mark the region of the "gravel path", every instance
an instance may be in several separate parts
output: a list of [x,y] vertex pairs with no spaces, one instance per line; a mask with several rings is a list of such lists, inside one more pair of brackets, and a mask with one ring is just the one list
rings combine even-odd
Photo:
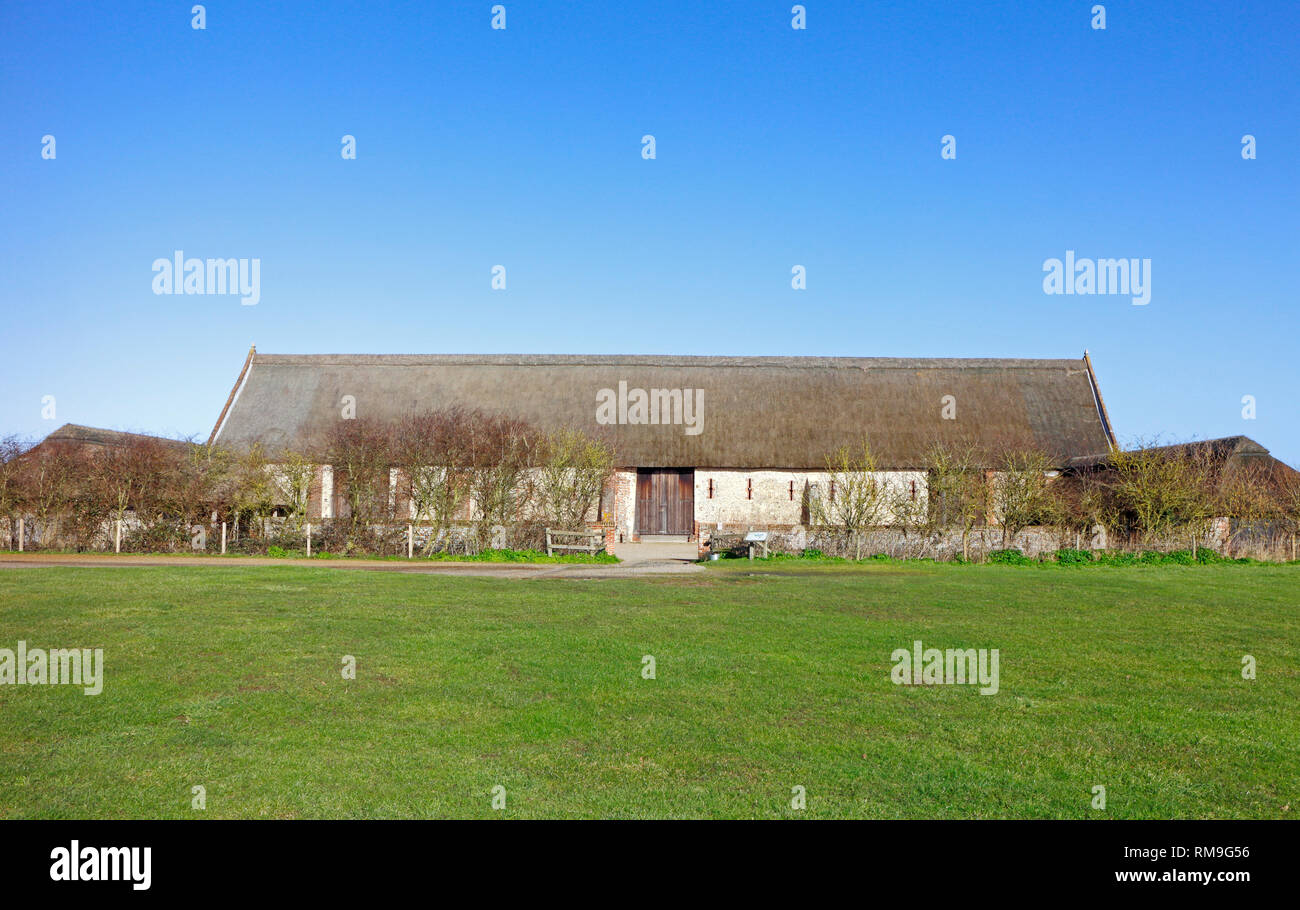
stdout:
[[677,559],[639,559],[617,564],[550,564],[377,560],[349,559],[313,560],[248,557],[158,556],[134,554],[73,554],[9,553],[0,555],[0,569],[35,568],[54,566],[96,568],[157,566],[176,567],[212,566],[217,567],[287,566],[425,574],[509,578],[613,578],[702,572],[704,567],[690,561]]

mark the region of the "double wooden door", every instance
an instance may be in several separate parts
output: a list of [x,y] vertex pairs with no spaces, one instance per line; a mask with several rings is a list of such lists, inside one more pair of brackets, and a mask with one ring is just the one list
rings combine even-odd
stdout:
[[692,469],[639,469],[637,479],[636,522],[638,535],[658,535],[689,536],[694,533],[694,473]]

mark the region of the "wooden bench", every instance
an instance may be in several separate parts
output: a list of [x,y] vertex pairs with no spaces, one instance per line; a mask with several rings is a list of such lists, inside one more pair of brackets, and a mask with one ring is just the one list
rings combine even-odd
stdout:
[[[596,553],[605,550],[604,531],[599,530],[591,531],[573,531],[555,530],[547,528],[545,532],[546,538],[547,556],[553,556],[555,550],[569,550]],[[567,539],[574,542],[563,542]]]

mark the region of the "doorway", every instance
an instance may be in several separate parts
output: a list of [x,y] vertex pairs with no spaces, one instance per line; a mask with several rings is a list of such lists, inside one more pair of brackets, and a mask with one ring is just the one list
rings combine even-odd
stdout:
[[636,525],[638,536],[691,536],[694,532],[694,469],[637,469]]

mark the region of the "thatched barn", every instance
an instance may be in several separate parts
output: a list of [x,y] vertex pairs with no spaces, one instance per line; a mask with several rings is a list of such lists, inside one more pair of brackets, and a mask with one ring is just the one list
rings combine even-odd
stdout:
[[[355,415],[395,421],[420,411],[459,406],[526,419],[544,429],[568,427],[610,439],[620,464],[602,510],[621,540],[661,536],[695,537],[702,528],[796,525],[806,518],[806,491],[823,479],[828,453],[869,440],[880,469],[917,496],[925,496],[925,453],[935,442],[974,444],[991,451],[1017,446],[1049,452],[1061,465],[1105,453],[1115,442],[1090,359],[989,359],[503,355],[266,355],[251,351],[212,432],[211,442],[237,448],[259,443],[268,450],[310,449],[332,423]],[[316,517],[330,518],[333,507],[331,471],[324,467],[310,509]]]

